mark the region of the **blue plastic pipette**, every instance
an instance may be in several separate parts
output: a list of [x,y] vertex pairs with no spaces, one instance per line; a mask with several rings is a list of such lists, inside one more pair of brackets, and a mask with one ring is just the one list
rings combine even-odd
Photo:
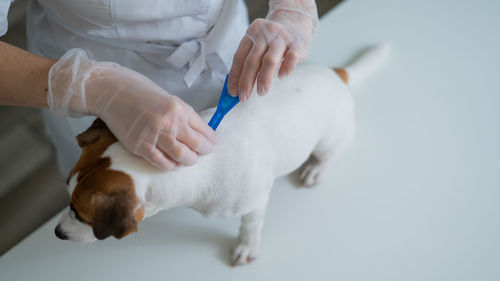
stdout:
[[225,79],[224,85],[218,104],[216,111],[209,122],[208,125],[215,131],[221,121],[226,114],[240,101],[238,96],[233,97],[229,95],[229,93],[227,89],[228,75],[227,75]]

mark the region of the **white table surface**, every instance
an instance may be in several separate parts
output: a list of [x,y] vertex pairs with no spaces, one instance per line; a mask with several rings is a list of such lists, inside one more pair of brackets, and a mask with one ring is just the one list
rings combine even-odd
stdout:
[[120,241],[111,239],[89,245],[81,245],[58,240],[53,233],[57,218],[52,219],[0,259],[0,280],[244,280],[500,280],[500,186],[499,181],[500,145],[500,1],[443,0],[435,1],[346,1],[323,18],[312,48],[310,60],[325,64],[339,65],[364,46],[383,41],[392,42],[393,51],[385,68],[353,90],[357,106],[357,138],[354,145],[327,174],[323,183],[314,189],[297,189],[290,178],[279,180],[273,192],[263,234],[262,256],[250,266],[230,268],[228,254],[237,234],[239,219],[206,219],[188,208],[161,213],[141,223],[139,233]]

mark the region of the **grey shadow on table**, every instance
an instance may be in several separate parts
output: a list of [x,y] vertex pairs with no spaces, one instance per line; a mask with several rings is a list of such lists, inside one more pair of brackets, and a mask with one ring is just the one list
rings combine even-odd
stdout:
[[[236,243],[237,239],[236,235],[233,236],[226,233],[219,229],[215,223],[213,226],[186,224],[178,221],[165,223],[152,222],[153,226],[149,226],[148,229],[141,229],[139,224],[139,231],[142,233],[140,239],[136,239],[126,245],[132,247],[140,247],[146,244],[157,244],[166,246],[171,245],[179,245],[188,247],[197,246],[214,248],[216,253],[215,257],[225,264],[230,265],[230,256],[231,250]],[[235,227],[235,231],[239,228]],[[207,223],[210,223],[209,218]]]
[[[132,249],[144,247],[149,247],[157,245],[165,249],[165,258],[176,255],[179,248],[186,247],[194,247],[213,248],[215,253],[215,257],[224,263],[230,266],[230,251],[236,242],[237,236],[226,233],[218,225],[217,220],[213,220],[201,217],[201,219],[196,213],[192,219],[192,213],[186,213],[185,210],[173,210],[159,213],[152,217],[147,219],[139,224],[139,228],[137,233],[133,233],[130,237],[126,237],[121,240],[117,240],[114,238],[109,238],[111,243],[99,243],[102,241],[97,241],[91,244],[101,245],[110,250],[117,249]],[[234,228],[236,233],[240,221]],[[169,252],[169,248],[174,250]]]

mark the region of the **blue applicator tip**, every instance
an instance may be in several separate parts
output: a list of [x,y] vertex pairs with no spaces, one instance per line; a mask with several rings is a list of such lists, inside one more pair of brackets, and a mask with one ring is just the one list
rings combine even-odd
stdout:
[[209,122],[208,125],[215,131],[221,121],[226,114],[240,101],[238,96],[233,97],[229,95],[229,93],[227,89],[228,75],[226,75],[224,86],[222,90],[221,94],[216,111]]

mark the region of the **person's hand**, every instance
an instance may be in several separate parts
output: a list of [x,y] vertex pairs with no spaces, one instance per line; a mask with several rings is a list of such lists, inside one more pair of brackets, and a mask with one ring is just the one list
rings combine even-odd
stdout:
[[80,49],[72,49],[65,54],[51,69],[49,73],[49,84],[48,103],[51,110],[63,116],[79,117],[85,115],[94,115],[101,118],[121,143],[130,151],[144,158],[154,165],[166,170],[175,168],[178,164],[191,165],[197,161],[198,155],[206,154],[212,151],[215,141],[215,133],[199,116],[193,109],[179,98],[168,93],[149,79],[138,73],[114,63],[104,62],[97,62],[89,59],[84,51]]
[[291,73],[295,68],[298,62],[303,61],[308,55],[310,42],[318,21],[316,6],[314,0],[271,0],[269,4],[270,8],[266,19],[257,19],[251,23],[234,56],[232,66],[229,74],[228,89],[232,96],[238,95],[241,101],[247,101],[251,94],[256,81],[257,83],[257,94],[262,95],[267,93],[277,69],[279,68],[278,77],[283,77]]

